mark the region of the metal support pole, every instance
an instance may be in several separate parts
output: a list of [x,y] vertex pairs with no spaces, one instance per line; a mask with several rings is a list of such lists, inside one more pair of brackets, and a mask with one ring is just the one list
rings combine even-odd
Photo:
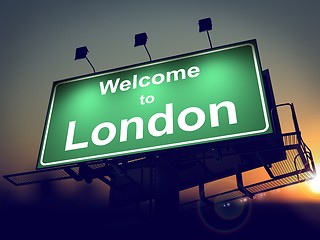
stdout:
[[149,57],[149,60],[152,61],[151,55],[150,54],[145,44],[144,47]]
[[156,175],[155,198],[155,212],[158,217],[163,218],[173,217],[177,215],[179,211],[179,201],[178,178],[178,174],[177,170],[173,167],[167,165],[163,160],[165,159],[160,159],[156,164]]
[[94,73],[96,73],[96,72],[94,67],[90,61],[87,57],[85,57],[88,62],[92,68]]
[[204,200],[205,198],[205,190],[203,182],[202,184],[199,184],[198,188],[199,186],[199,194],[200,200]]
[[210,48],[212,49],[212,47],[213,49],[211,40],[210,36],[209,31],[205,31],[207,32],[208,39],[210,44]]
[[246,195],[248,197],[252,199],[253,199],[254,195],[255,194],[253,194],[246,189],[243,185],[242,173],[238,171],[237,170],[236,175],[237,184],[239,191],[240,191]]

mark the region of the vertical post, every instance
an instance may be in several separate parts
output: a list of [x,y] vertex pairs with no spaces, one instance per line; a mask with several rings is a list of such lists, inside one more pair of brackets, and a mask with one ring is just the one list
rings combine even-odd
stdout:
[[205,191],[204,184],[202,183],[200,184],[199,184],[198,188],[199,186],[199,194],[200,200],[205,200]]
[[254,195],[243,186],[243,180],[241,171],[237,168],[236,171],[236,178],[238,190],[245,194],[248,197],[252,199],[253,199]]
[[96,72],[94,67],[90,61],[87,57],[85,57],[88,62],[92,68],[94,73],[96,73]]
[[152,59],[150,54],[145,44],[144,43],[144,47],[149,57],[149,60],[152,61]]
[[295,130],[297,133],[298,140],[301,141],[301,133],[300,131],[298,122],[296,114],[294,107],[294,105],[292,102],[290,105],[292,116],[292,117],[294,124]]
[[210,46],[210,48],[212,48],[212,44],[210,36],[209,31],[206,31],[207,33],[208,38]]
[[179,196],[178,181],[178,177],[177,170],[164,159],[157,159],[160,160],[156,164],[156,175],[155,198],[155,212],[158,217],[163,218],[169,219],[177,215],[179,211]]

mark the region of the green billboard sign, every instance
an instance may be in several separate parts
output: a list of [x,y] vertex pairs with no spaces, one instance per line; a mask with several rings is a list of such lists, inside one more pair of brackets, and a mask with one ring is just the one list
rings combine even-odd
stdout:
[[51,96],[39,155],[37,168],[51,167],[147,152],[258,135],[272,133],[272,128],[263,83],[260,64],[256,42],[253,40],[215,49],[207,50],[127,67],[77,78],[54,82]]

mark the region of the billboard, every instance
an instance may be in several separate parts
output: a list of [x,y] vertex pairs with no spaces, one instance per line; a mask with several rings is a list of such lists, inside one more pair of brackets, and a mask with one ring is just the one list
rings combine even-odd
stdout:
[[273,133],[263,81],[256,41],[252,40],[216,48],[107,71],[91,75],[54,82],[50,100],[38,159],[37,168],[52,167],[161,150],[241,138]]

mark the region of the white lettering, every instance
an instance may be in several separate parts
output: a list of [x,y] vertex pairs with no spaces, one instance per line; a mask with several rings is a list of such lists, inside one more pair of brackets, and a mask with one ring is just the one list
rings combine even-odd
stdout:
[[[91,138],[92,143],[97,146],[103,146],[109,144],[115,139],[117,131],[116,126],[120,126],[120,142],[127,142],[128,140],[136,140],[143,139],[146,132],[144,129],[144,121],[148,122],[147,130],[151,136],[158,137],[165,135],[174,134],[174,120],[182,131],[193,132],[201,128],[205,124],[206,118],[206,112],[198,107],[190,107],[183,110],[179,113],[176,120],[174,118],[173,111],[173,103],[165,104],[165,111],[156,113],[151,116],[149,120],[137,116],[129,119],[124,119],[117,123],[116,125],[111,122],[104,122],[96,126],[92,131]],[[230,101],[225,101],[218,104],[209,104],[209,107],[206,111],[209,112],[210,124],[212,128],[220,126],[219,120],[222,118],[219,118],[219,114],[227,114],[229,125],[238,124],[235,104]],[[75,130],[76,126],[76,121],[69,121],[68,126],[67,135],[65,147],[65,151],[81,149],[88,147],[88,142],[84,142],[74,143]],[[152,103],[155,98],[151,95],[144,97],[143,95],[140,97],[141,103],[146,104]],[[227,110],[221,110],[226,112],[221,113],[220,109],[224,109],[223,108]],[[132,129],[135,128],[135,133]],[[135,134],[134,136],[129,136]]]
[[143,119],[139,117],[133,117],[135,118],[121,120],[120,140],[120,142],[124,142],[127,141],[128,133],[128,128],[129,124],[134,123],[136,124],[136,139],[142,139],[143,137]]
[[[163,74],[159,73],[157,74],[155,74],[152,78],[152,83],[156,85],[158,85],[164,82],[165,78],[165,76]],[[159,78],[161,79],[157,81],[156,79]]]
[[148,95],[150,96],[147,96],[145,100],[147,101],[144,101],[148,104],[149,104],[153,103],[155,99],[153,95]]
[[186,74],[184,69],[178,69],[180,70],[175,70],[168,72],[167,73],[167,82],[170,82],[171,80],[171,76],[173,73],[174,78],[174,82],[175,81],[179,80],[179,73],[181,73],[181,79],[185,79],[186,78]]
[[132,86],[133,84],[133,89],[136,89],[137,87],[137,75],[135,75],[137,74],[133,75],[133,83]]
[[[173,105],[171,102],[170,104],[166,104],[166,112],[164,113],[157,113],[150,117],[148,124],[148,130],[151,135],[157,137],[159,137],[165,134],[173,134]],[[158,119],[159,119],[162,118],[165,120],[165,127],[161,130],[160,131],[156,129],[156,123]]]
[[218,112],[221,107],[223,107],[227,108],[229,123],[230,124],[236,124],[237,122],[237,118],[235,106],[231,101],[225,101],[218,104],[210,104],[209,106],[210,110],[211,126],[211,127],[215,127],[219,126],[219,119]]
[[195,66],[192,66],[194,67],[190,67],[187,72],[187,73],[190,78],[194,78],[199,76],[200,75],[200,71],[199,67]]
[[65,151],[74,150],[78,149],[87,148],[88,146],[88,142],[77,143],[73,143],[75,130],[76,122],[77,121],[71,121],[70,123],[69,121],[67,136],[65,148]]
[[120,79],[121,78],[117,78],[115,83],[114,85],[112,80],[108,80],[105,86],[103,82],[100,82],[100,87],[101,95],[105,95],[107,92],[110,86],[110,89],[111,93],[115,93],[117,89]]
[[122,80],[118,77],[115,81],[109,80],[105,83],[103,82],[99,82],[101,95],[106,95],[110,88],[110,93],[115,93],[119,87],[120,91],[127,91],[131,89],[135,89],[138,87],[145,88],[152,84],[155,85],[159,85],[165,82],[170,83],[171,81],[175,81],[182,80],[186,79],[186,74],[190,78],[194,78],[200,76],[200,69],[196,66],[192,66],[186,70],[182,68],[177,70],[173,70],[169,71],[164,74],[160,73],[157,73],[152,76],[144,76],[139,79],[137,74],[134,74],[130,80],[126,79],[127,80]]
[[144,95],[141,95],[139,99],[140,99],[140,104],[143,105],[145,104],[145,99]]
[[120,89],[121,91],[125,91],[129,90],[131,86],[131,82],[129,80],[125,80],[121,82],[120,85]]
[[[195,107],[192,107],[185,109],[179,114],[178,119],[178,124],[181,129],[185,131],[194,131],[199,129],[204,124],[205,120],[205,113],[199,108]],[[186,122],[186,118],[189,113],[193,113],[197,115],[197,119],[196,123],[192,125],[188,125]]]
[[144,80],[148,80],[151,78],[147,76],[143,76],[145,77],[140,78],[139,82],[139,86],[144,87],[146,87],[150,85],[150,82],[148,82],[144,84],[143,81]]
[[[94,144],[98,146],[101,146],[109,144],[114,138],[116,134],[116,129],[115,125],[109,122],[103,122],[95,127],[92,133],[91,139]],[[107,128],[109,131],[107,138],[106,138],[102,140],[99,138],[99,134],[100,132],[103,128]]]

